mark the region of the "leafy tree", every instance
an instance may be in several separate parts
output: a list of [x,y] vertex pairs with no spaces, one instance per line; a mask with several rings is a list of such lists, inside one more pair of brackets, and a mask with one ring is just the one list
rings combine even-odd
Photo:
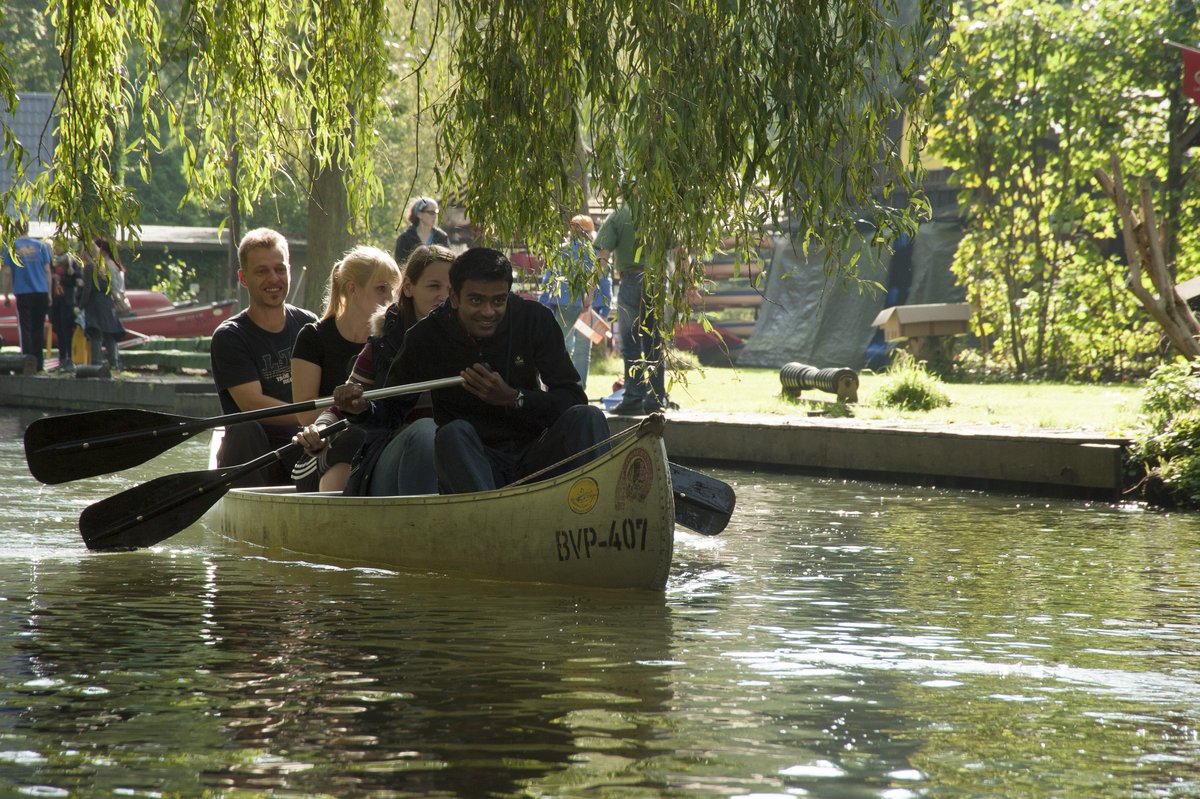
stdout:
[[545,251],[561,233],[565,216],[585,206],[582,187],[572,179],[577,138],[585,143],[595,192],[612,203],[628,201],[643,240],[643,262],[653,278],[647,284],[666,287],[659,304],[687,307],[687,292],[703,278],[700,262],[682,263],[667,276],[665,257],[673,246],[695,254],[710,252],[733,231],[748,243],[770,222],[784,215],[836,256],[855,233],[854,222],[865,216],[884,239],[912,222],[909,206],[894,208],[879,198],[915,192],[916,165],[903,159],[893,124],[907,108],[920,121],[924,101],[918,84],[942,38],[941,3],[779,3],[772,0],[741,0],[733,3],[606,0],[591,3],[449,0],[457,18],[451,71],[455,78],[445,103],[437,106],[444,181],[464,188],[468,211],[496,240],[528,242]]
[[0,6],[0,44],[11,75],[13,65],[19,65],[19,69],[14,75],[17,90],[23,92],[53,92],[59,87],[62,70],[54,42],[54,33],[45,14],[46,0],[8,0]]
[[[444,193],[459,196],[492,242],[526,241],[546,249],[559,238],[564,218],[583,207],[586,178],[611,202],[630,200],[644,238],[646,266],[668,287],[658,301],[682,307],[701,267],[685,263],[668,278],[663,264],[670,248],[706,253],[733,230],[749,241],[769,222],[787,214],[817,244],[838,252],[865,216],[883,240],[912,224],[919,202],[917,151],[901,152],[898,120],[908,111],[921,132],[923,85],[945,29],[943,0],[849,0],[821,3],[601,0],[597,3],[448,0],[416,8],[406,3],[390,9],[383,0],[185,0],[181,2],[50,0],[48,12],[64,67],[57,169],[28,193],[44,195],[54,215],[84,232],[136,224],[140,210],[125,170],[151,173],[153,152],[174,143],[181,151],[190,194],[204,205],[237,192],[228,217],[271,202],[280,185],[332,212],[323,240],[371,229],[371,210],[386,206],[380,168],[379,129],[404,111],[387,64],[408,62],[416,112],[434,125],[433,153],[420,146],[416,160],[434,165]],[[183,48],[185,68],[176,75],[167,44]],[[418,30],[432,30],[428,41],[412,43]],[[333,195],[315,189],[328,179]]]
[[[982,5],[972,17],[959,17],[946,68],[959,78],[955,93],[947,98],[931,137],[931,147],[955,169],[969,228],[954,267],[977,309],[976,326],[986,350],[1018,372],[1054,376],[1115,377],[1135,371],[1158,350],[1157,334],[1124,286],[1126,272],[1113,209],[1090,176],[1118,149],[1131,173],[1153,175],[1160,191],[1180,201],[1169,224],[1177,232],[1193,224],[1200,209],[1191,164],[1179,173],[1183,183],[1171,183],[1170,153],[1177,123],[1179,63],[1176,51],[1161,44],[1171,33],[1183,39],[1196,18],[1165,0],[1101,0],[1073,5],[1031,0],[1002,0]],[[1196,257],[1196,237],[1172,235],[1184,260]]]

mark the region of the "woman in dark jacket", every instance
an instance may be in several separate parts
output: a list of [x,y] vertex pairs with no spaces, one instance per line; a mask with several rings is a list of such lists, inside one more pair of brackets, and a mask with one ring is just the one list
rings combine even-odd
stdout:
[[54,254],[52,265],[52,297],[50,318],[59,354],[59,369],[64,372],[75,372],[75,367],[72,358],[72,349],[75,327],[75,310],[77,303],[77,293],[82,280],[83,263],[75,254],[68,251],[66,244],[62,239],[56,239],[53,246]]
[[85,249],[84,258],[83,282],[77,301],[84,314],[86,335],[90,345],[92,365],[100,364],[103,350],[111,370],[120,369],[118,343],[127,332],[118,318],[112,296],[115,273],[123,268],[107,239],[101,237],[96,239]]
[[397,239],[395,250],[395,260],[402,270],[413,250],[422,245],[434,245],[449,246],[449,239],[447,233],[436,225],[439,212],[438,202],[431,197],[419,197],[412,205],[407,216],[411,224]]

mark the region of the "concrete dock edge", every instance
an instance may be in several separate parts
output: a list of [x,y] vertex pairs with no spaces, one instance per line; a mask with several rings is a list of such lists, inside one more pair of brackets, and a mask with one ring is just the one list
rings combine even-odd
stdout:
[[[1067,431],[1028,431],[986,427],[927,426],[840,418],[781,417],[758,414],[725,414],[673,411],[667,414],[666,441],[671,458],[678,460],[892,482],[974,488],[1040,495],[1119,500],[1126,486],[1123,466],[1129,442],[1126,438]],[[205,418],[222,414],[211,380],[200,378],[79,379],[62,376],[0,375],[0,404],[11,407],[34,408],[53,413],[127,407]],[[615,431],[637,423],[637,418],[609,416],[610,427]]]

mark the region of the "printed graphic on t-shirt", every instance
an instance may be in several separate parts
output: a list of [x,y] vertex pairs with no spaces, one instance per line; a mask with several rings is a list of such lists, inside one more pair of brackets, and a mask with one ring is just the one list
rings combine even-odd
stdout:
[[261,366],[260,371],[263,382],[273,381],[282,385],[291,385],[290,349],[282,349],[275,353],[266,353],[261,356]]

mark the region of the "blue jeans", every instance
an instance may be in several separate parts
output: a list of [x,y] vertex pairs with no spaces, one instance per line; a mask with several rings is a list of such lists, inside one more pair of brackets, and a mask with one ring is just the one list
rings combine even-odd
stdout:
[[590,357],[592,345],[591,340],[577,331],[574,326],[582,311],[582,307],[577,305],[563,306],[548,306],[553,311],[562,331],[567,352],[580,378],[580,384],[586,391],[586,386],[590,363]]
[[645,272],[628,272],[621,275],[617,298],[619,331],[621,339],[621,351],[624,362],[624,400],[653,400],[664,405],[666,397],[663,364],[663,343],[652,308],[648,304],[644,289]]
[[116,334],[102,332],[95,329],[85,330],[90,349],[90,358],[92,365],[100,365],[103,358],[107,358],[108,366],[113,370],[119,370],[121,365],[118,343],[118,338]]
[[[483,443],[473,425],[466,420],[458,419],[438,428],[435,444],[435,463],[441,493],[450,494],[492,490],[538,471],[604,440],[608,435],[608,426],[602,411],[594,406],[577,405],[569,408],[537,439],[524,448],[508,451],[491,447]],[[546,479],[573,469],[607,451],[607,447],[601,447],[542,476]]]
[[408,496],[438,493],[438,484],[434,466],[434,443],[437,427],[432,418],[423,418],[408,424],[387,444],[370,478],[369,495],[374,496]]

